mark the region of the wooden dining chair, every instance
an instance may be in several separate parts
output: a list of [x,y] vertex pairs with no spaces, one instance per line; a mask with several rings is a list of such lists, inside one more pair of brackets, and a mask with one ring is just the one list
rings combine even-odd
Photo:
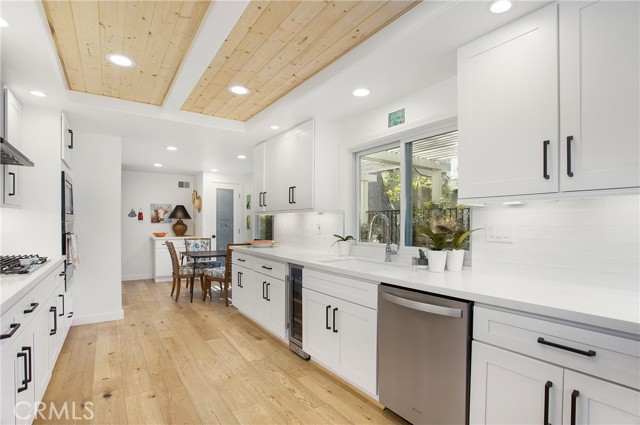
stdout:
[[[187,252],[192,251],[207,251],[211,250],[211,246],[212,242],[211,238],[190,237],[184,239],[185,243],[185,249]],[[211,260],[199,260],[196,264],[193,260],[189,260],[186,265],[190,265],[197,264],[197,267],[201,269],[217,267],[221,265],[221,263]]]
[[234,246],[244,246],[251,245],[248,243],[240,243],[236,244],[228,244],[225,259],[225,266],[221,267],[204,268],[204,278],[203,301],[205,301],[208,293],[211,299],[212,297],[212,287],[211,289],[212,282],[216,282],[220,283],[226,307],[228,307],[229,293],[228,289],[231,281],[232,257],[232,250]]
[[172,263],[172,284],[171,297],[177,289],[175,300],[177,303],[180,293],[181,283],[182,279],[187,279],[187,284],[190,284],[192,292],[194,285],[194,277],[200,278],[201,285],[204,293],[204,282],[202,269],[197,269],[194,276],[193,264],[181,265],[179,262],[177,253],[173,242],[167,241],[166,244],[170,254]]

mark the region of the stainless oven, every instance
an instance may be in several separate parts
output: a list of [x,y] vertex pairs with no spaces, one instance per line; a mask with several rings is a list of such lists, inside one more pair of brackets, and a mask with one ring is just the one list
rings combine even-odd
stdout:
[[289,348],[304,359],[308,359],[311,357],[302,349],[303,327],[302,278],[303,274],[303,267],[297,265],[289,264],[289,281],[287,298],[289,330]]
[[73,186],[73,183],[70,175],[64,171],[62,171],[62,180],[61,178],[62,185],[61,192],[62,196],[61,209],[61,220],[64,222],[73,222],[74,214]]
[[72,280],[73,274],[73,250],[71,246],[73,242],[74,235],[73,230],[73,222],[62,222],[62,253],[65,257],[65,290],[69,289]]

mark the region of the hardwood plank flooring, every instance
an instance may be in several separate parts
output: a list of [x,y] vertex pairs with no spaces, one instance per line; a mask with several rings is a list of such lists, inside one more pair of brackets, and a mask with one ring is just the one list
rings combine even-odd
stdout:
[[76,416],[70,420],[44,420],[37,418],[35,423],[158,424],[407,424],[391,411],[384,410],[325,370],[296,356],[281,342],[238,312],[233,306],[226,308],[219,297],[202,303],[197,287],[193,303],[189,303],[188,291],[183,291],[178,303],[170,297],[171,283],[155,283],[149,279],[122,283],[125,318],[119,321],[72,327],[59,357],[43,401],[48,406],[54,405],[59,409],[65,401],[76,403]]

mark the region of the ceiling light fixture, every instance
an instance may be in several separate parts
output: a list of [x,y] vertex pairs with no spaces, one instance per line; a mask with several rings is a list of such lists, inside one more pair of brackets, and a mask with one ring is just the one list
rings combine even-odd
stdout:
[[156,167],[161,167],[164,165],[160,163],[154,163],[153,166]]
[[219,170],[215,168],[213,168],[209,171],[214,172],[218,172]]
[[360,88],[353,91],[352,94],[357,97],[364,97],[369,95],[370,93],[371,92],[367,89],[363,88]]
[[240,159],[245,159],[248,158],[244,155],[238,155],[237,158]]
[[8,27],[9,25],[9,23],[4,19],[0,17],[0,27]]
[[123,55],[117,54],[109,54],[105,56],[107,60],[116,65],[123,67],[134,67],[136,64],[133,60]]
[[168,146],[167,145],[166,150],[171,151],[177,151],[178,149],[177,147],[173,146]]
[[278,130],[280,127],[277,125],[272,125],[271,124],[270,129],[274,130]]
[[246,87],[238,85],[231,85],[233,86],[229,86],[228,90],[233,93],[239,95],[245,95],[251,92],[250,91],[247,87]]
[[496,14],[500,14],[506,12],[511,9],[512,5],[511,1],[509,0],[495,0],[493,1],[492,1],[489,8],[492,13]]
[[39,97],[45,97],[47,96],[44,92],[36,90],[33,90],[29,92],[34,96]]

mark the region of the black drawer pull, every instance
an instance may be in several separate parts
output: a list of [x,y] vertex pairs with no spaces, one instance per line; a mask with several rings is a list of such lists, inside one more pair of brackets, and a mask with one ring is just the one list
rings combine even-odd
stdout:
[[270,283],[267,283],[266,286],[266,299],[267,301],[271,301],[270,298]]
[[338,330],[336,328],[336,313],[338,310],[338,308],[334,308],[333,311],[333,321],[332,325],[333,327],[333,331],[334,333],[338,333]]
[[549,140],[545,140],[544,142],[543,140],[543,178],[548,180],[549,178],[550,180],[550,176],[548,173],[548,149],[550,142]]
[[72,312],[71,311],[67,317],[69,318],[72,318],[74,313]]
[[11,324],[10,325],[10,332],[5,334],[1,334],[0,336],[0,340],[2,339],[6,339],[12,337],[16,332],[20,326],[20,323],[13,323]]
[[573,136],[569,136],[566,138],[567,160],[567,174],[570,178],[574,176],[574,174],[572,170],[572,148]]
[[237,258],[238,261],[241,262],[245,262],[246,260],[241,258]]
[[552,425],[549,421],[549,397],[550,389],[553,385],[551,381],[547,381],[545,384],[544,397],[544,420],[543,424],[546,425]]
[[331,309],[331,305],[327,305],[326,308],[325,319],[326,317],[326,328],[327,330],[331,330],[331,328],[329,325],[329,310]]
[[54,326],[52,330],[50,330],[50,336],[55,335],[57,332],[57,316],[58,318],[57,309],[55,306],[51,306],[49,312],[53,312]]
[[28,346],[23,346],[22,349],[23,351],[27,351],[28,357],[28,375],[26,379],[27,384],[28,383],[32,382],[32,348]]
[[261,265],[262,268],[268,270],[272,270],[272,267],[268,267],[263,265],[262,267]]
[[32,308],[28,309],[26,309],[22,312],[25,314],[29,314],[34,312],[37,307],[38,307],[39,303],[31,303],[30,306]]
[[571,403],[570,420],[570,424],[572,425],[576,425],[576,410],[577,398],[578,398],[580,394],[578,390],[573,390],[571,394]]
[[586,351],[551,342],[547,341],[543,337],[538,337],[537,342],[541,344],[557,348],[575,353],[585,356],[589,357],[593,357],[597,354],[595,351],[591,350]]
[[263,281],[262,298],[262,299],[266,299],[265,290],[266,285],[266,281]]
[[60,317],[64,316],[65,312],[65,298],[63,294],[59,294],[58,296],[62,299],[62,309],[60,314],[59,315]]

